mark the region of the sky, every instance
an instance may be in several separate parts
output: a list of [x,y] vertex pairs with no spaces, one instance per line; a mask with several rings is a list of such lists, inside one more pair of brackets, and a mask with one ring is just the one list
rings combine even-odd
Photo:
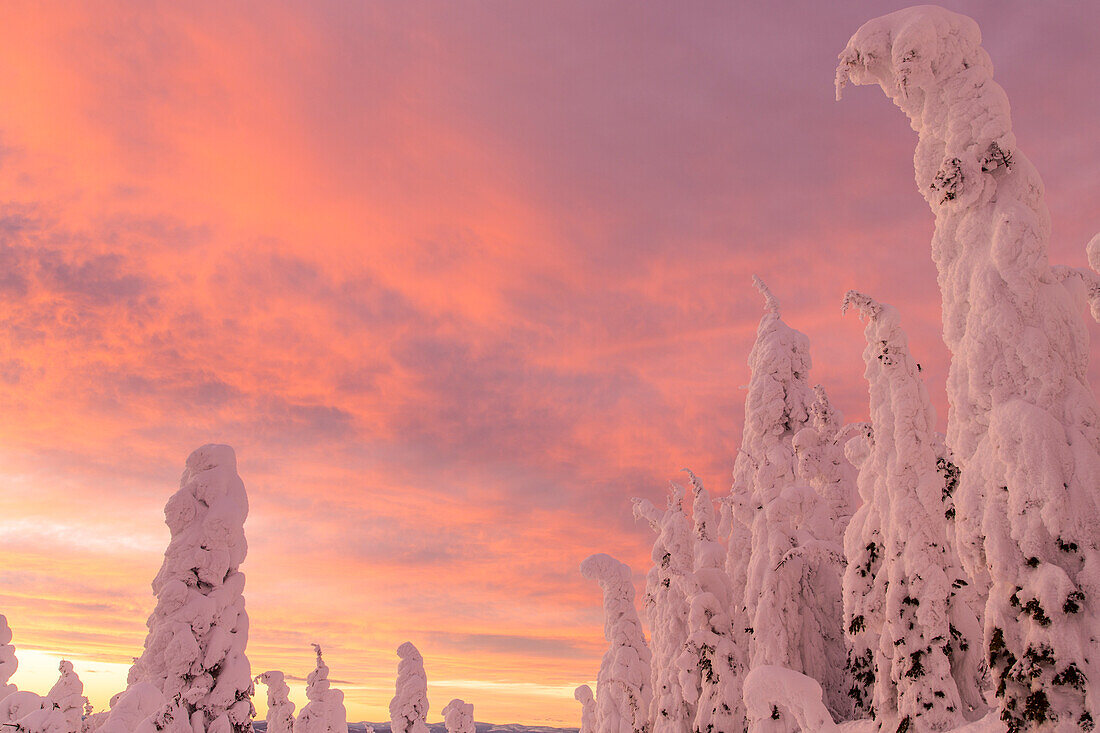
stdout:
[[[14,683],[45,693],[61,656],[75,660],[97,709],[122,687],[154,603],[149,586],[169,539],[162,512],[191,450],[210,441],[233,445],[250,501],[246,592],[253,671],[284,670],[299,705],[318,641],[354,720],[387,720],[400,643],[411,640],[425,656],[433,721],[453,696],[473,702],[478,720],[576,726],[575,685],[594,681],[604,647],[600,589],[577,571],[586,555],[605,551],[630,564],[642,589],[653,536],[631,518],[631,496],[663,503],[667,485],[689,466],[715,495],[727,493],[741,429],[748,357],[763,304],[750,279],[757,273],[781,300],[785,320],[811,337],[814,374],[851,421],[866,417],[862,324],[839,308],[851,287],[898,306],[943,422],[947,354],[940,339],[939,296],[929,250],[933,219],[912,180],[913,130],[877,88],[853,89],[834,102],[835,58],[859,24],[904,3],[319,2],[315,3],[47,3],[14,1],[0,7],[0,609],[11,625],[22,665]],[[1018,143],[1043,175],[1053,222],[1051,261],[1085,267],[1084,245],[1100,228],[1100,59],[1098,3],[946,2],[976,19],[1012,107]]]

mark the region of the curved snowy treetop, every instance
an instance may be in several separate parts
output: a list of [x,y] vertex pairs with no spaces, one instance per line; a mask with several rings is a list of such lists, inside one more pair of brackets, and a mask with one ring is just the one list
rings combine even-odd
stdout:
[[402,659],[406,659],[414,661],[422,662],[423,658],[417,648],[410,642],[405,642],[397,648],[397,655]]
[[170,498],[165,507],[165,520],[173,536],[165,555],[165,561],[152,586],[157,594],[165,584],[173,580],[196,580],[211,585],[220,585],[232,571],[237,569],[246,556],[247,548],[243,525],[248,513],[248,502],[243,482],[238,475],[235,453],[230,446],[211,444],[197,449],[188,457],[179,490]]
[[577,687],[574,692],[574,698],[583,704],[594,700],[594,696],[590,686],[586,684]]
[[[609,641],[632,642],[634,629],[627,629],[624,625],[637,626],[636,632],[640,636],[641,630],[634,604],[634,591],[630,567],[603,552],[586,558],[580,566],[581,573],[587,578],[597,581],[604,593],[605,619],[605,636]],[[626,640],[613,638],[618,632],[632,638]]]
[[780,307],[778,301],[765,283],[758,276],[753,275],[752,281],[755,288],[763,295],[765,303],[765,310],[770,313],[780,315]]
[[[935,6],[919,6],[894,12],[867,22],[853,35],[841,55],[835,78],[837,100],[848,83],[859,85],[876,84],[909,116],[913,129],[935,142],[929,149],[918,149],[917,164],[918,182],[930,204],[977,198],[983,187],[969,184],[981,180],[978,174],[1012,164],[1016,145],[1011,127],[1010,110],[1006,93],[992,80],[993,66],[988,54],[981,46],[981,33],[973,19]],[[942,162],[952,161],[946,169]]]

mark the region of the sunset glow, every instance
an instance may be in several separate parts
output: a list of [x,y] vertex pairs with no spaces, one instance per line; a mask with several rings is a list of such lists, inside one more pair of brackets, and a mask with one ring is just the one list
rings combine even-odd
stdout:
[[[593,682],[605,646],[599,588],[577,570],[585,556],[606,551],[632,566],[639,588],[650,562],[651,532],[631,518],[631,496],[663,505],[665,486],[689,466],[716,496],[727,492],[741,430],[748,355],[763,306],[750,278],[759,274],[783,303],[785,320],[812,340],[814,373],[849,419],[867,416],[862,323],[839,312],[844,292],[855,287],[898,306],[943,422],[947,357],[940,335],[940,295],[928,248],[933,218],[912,184],[913,132],[877,90],[852,90],[836,105],[832,77],[838,51],[865,18],[907,3],[722,4],[460,3],[6,3],[0,10],[0,545],[0,604],[20,655],[19,687],[45,693],[63,656],[74,661],[97,710],[122,688],[154,603],[149,587],[169,538],[162,511],[191,450],[209,441],[233,445],[249,496],[247,596],[252,670],[283,669],[300,706],[316,641],[346,697],[349,720],[387,720],[399,644],[412,640],[426,659],[432,722],[452,696],[474,703],[478,720],[576,726],[575,686]],[[944,2],[976,19],[1012,105],[1017,139],[1044,178],[1053,222],[1052,261],[1083,267],[1085,243],[1100,229],[1100,95],[1068,96],[1065,87],[1098,85],[1100,4]]]

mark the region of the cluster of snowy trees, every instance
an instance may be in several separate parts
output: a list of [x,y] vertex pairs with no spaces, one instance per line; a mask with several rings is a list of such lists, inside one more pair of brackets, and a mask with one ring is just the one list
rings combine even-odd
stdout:
[[[740,733],[744,731],[1091,731],[1100,707],[1100,408],[1087,379],[1088,339],[1083,310],[1100,319],[1100,235],[1086,247],[1092,271],[1048,264],[1050,224],[1039,176],[1015,143],[1006,99],[972,20],[930,5],[891,13],[860,27],[840,56],[835,85],[876,84],[905,112],[918,136],[915,163],[917,184],[936,217],[932,252],[943,300],[944,338],[951,355],[947,435],[937,433],[934,411],[896,309],[853,290],[842,301],[865,321],[869,422],[846,424],[822,387],[812,384],[809,340],[782,320],[778,301],[760,280],[766,308],[752,349],[743,434],[730,492],[716,503],[690,471],[686,488],[673,484],[665,508],[636,498],[633,512],[656,536],[639,616],[630,568],[603,553],[585,559],[580,571],[602,587],[608,645],[593,690],[577,687],[582,733]],[[0,725],[14,733],[250,733],[255,682],[266,684],[270,733],[347,733],[343,692],[331,686],[320,645],[298,716],[282,671],[253,675],[246,651],[250,621],[244,603],[247,497],[230,447],[208,444],[189,456],[179,489],[164,507],[171,540],[153,586],[156,601],[142,652],[109,710],[93,714],[71,662],[61,661],[58,681],[44,697],[8,683],[18,664],[6,619],[0,615]],[[392,733],[427,733],[427,681],[422,654],[407,641],[399,647],[396,692],[390,706]],[[474,733],[472,705],[454,699],[442,711],[448,732]]]
[[[249,509],[233,449],[224,445],[206,445],[194,451],[187,460],[179,490],[167,502],[164,515],[172,536],[162,566],[152,584],[157,603],[147,622],[148,631],[143,652],[130,669],[126,689],[111,699],[109,710],[94,713],[70,661],[60,662],[60,679],[45,696],[19,690],[8,682],[19,666],[6,617],[0,614],[0,728],[15,733],[251,733],[255,709],[252,703],[255,682],[266,684],[268,695],[267,730],[271,733],[348,733],[343,691],[332,688],[320,645],[314,644],[316,667],[306,678],[307,703],[297,715],[283,671],[271,670],[253,678],[246,652],[249,625],[243,595],[245,579],[239,568],[247,550],[243,526]],[[390,705],[392,733],[427,733],[428,698],[424,659],[412,643],[400,645],[395,695]],[[473,705],[456,698],[442,710],[447,733],[474,733]]]
[[90,711],[87,698],[83,694],[83,685],[70,662],[63,659],[59,665],[60,678],[44,697],[29,691],[21,691],[8,681],[18,668],[18,662],[12,641],[12,634],[5,617],[0,614],[0,727],[20,733],[77,733],[82,731],[83,720]]
[[[908,116],[918,137],[915,178],[937,221],[931,249],[943,298],[944,338],[950,353],[948,434],[937,434],[935,413],[895,309],[853,290],[842,301],[866,322],[865,376],[869,387],[869,422],[845,425],[821,386],[813,387],[808,339],[782,321],[777,301],[757,279],[767,306],[748,362],[752,373],[732,488],[717,506],[692,474],[690,512],[685,489],[674,484],[665,509],[636,498],[633,511],[656,535],[642,606],[651,637],[647,644],[634,609],[630,570],[606,555],[592,556],[581,570],[603,586],[608,648],[599,672],[595,697],[586,686],[577,689],[584,733],[739,733],[743,731],[1090,731],[1100,704],[1100,410],[1087,378],[1088,342],[1084,310],[1100,319],[1100,281],[1095,272],[1048,264],[1050,226],[1041,181],[1013,137],[1007,101],[972,19],[927,5],[896,12],[864,24],[840,55],[836,95],[848,84],[878,84]],[[1100,273],[1100,235],[1087,245],[1090,267]]]

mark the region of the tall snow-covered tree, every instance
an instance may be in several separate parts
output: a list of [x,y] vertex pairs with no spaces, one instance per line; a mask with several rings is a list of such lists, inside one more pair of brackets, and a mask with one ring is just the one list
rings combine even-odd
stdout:
[[643,598],[643,613],[650,629],[652,654],[651,675],[653,695],[649,718],[653,725],[653,733],[689,733],[694,718],[697,694],[690,699],[685,695],[679,680],[677,661],[687,642],[689,606],[687,594],[693,572],[694,556],[691,524],[683,508],[684,489],[675,483],[671,487],[667,508],[661,513],[646,499],[634,499],[634,515],[647,521],[657,536],[652,551],[653,566],[647,576],[646,592]]
[[[832,510],[811,487],[799,478],[793,437],[806,427],[811,427],[815,394],[807,379],[811,364],[808,339],[782,321],[777,300],[758,278],[753,279],[765,298],[765,310],[749,360],[751,376],[746,403],[742,445],[735,462],[734,483],[730,499],[734,513],[726,565],[734,579],[732,607],[736,615],[738,597],[744,600],[744,626],[751,629],[749,667],[778,664],[818,679],[834,716],[847,717],[851,709],[845,665],[846,652],[841,625],[842,607],[840,568],[842,554]],[[737,564],[747,565],[744,590],[739,587]]]
[[319,644],[312,644],[316,656],[315,669],[307,675],[306,695],[308,702],[301,710],[293,726],[293,733],[347,733],[346,711],[343,704],[343,692],[331,687],[329,679],[329,668],[323,659],[322,650]]
[[[961,637],[963,631],[974,635],[979,629],[974,611],[959,591],[970,588],[954,549],[944,499],[949,493],[945,446],[935,428],[935,413],[895,309],[854,291],[845,296],[844,309],[854,305],[866,322],[865,375],[869,385],[872,436],[858,471],[862,491],[879,522],[863,524],[864,514],[846,539],[846,548],[853,554],[845,576],[846,614],[849,630],[871,643],[874,679],[872,711],[884,729],[903,725],[916,731],[945,731],[983,715],[978,676],[959,659],[967,654],[969,642]],[[868,563],[871,544],[881,556]]]
[[11,644],[12,634],[5,615],[0,614],[0,701],[17,690],[16,686],[7,682],[18,669],[18,661],[15,651],[15,647]]
[[595,698],[589,685],[585,684],[577,687],[574,692],[574,698],[582,705],[581,720],[578,733],[597,733],[597,715]]
[[718,540],[718,523],[711,497],[696,476],[689,471],[693,492],[694,557],[689,596],[689,637],[679,660],[683,690],[697,690],[696,714],[691,727],[695,733],[722,731],[738,733],[746,728],[741,686],[745,671],[744,648],[739,648],[734,644],[732,621],[729,611],[732,597],[731,580],[725,571],[726,549]]
[[285,681],[284,672],[273,670],[261,673],[254,679],[254,683],[264,683],[267,688],[267,702],[266,729],[267,733],[292,733],[295,720],[294,712],[295,704],[289,699],[290,689]]
[[135,662],[128,676],[128,686],[150,681],[178,711],[172,717],[181,726],[180,711],[195,731],[250,733],[255,712],[251,699],[253,688],[250,666],[245,651],[248,635],[248,621],[243,594],[245,578],[238,568],[248,552],[243,526],[249,510],[245,487],[237,473],[235,453],[228,445],[205,445],[188,456],[179,489],[165,505],[165,519],[172,536],[161,568],[151,585],[158,602],[147,622],[148,630],[142,655]]
[[426,719],[429,709],[426,674],[423,657],[411,642],[405,642],[396,650],[399,658],[395,695],[389,706],[392,733],[428,733]]
[[447,733],[476,733],[473,709],[474,705],[457,698],[450,701],[443,709],[444,723]]
[[600,553],[589,557],[581,563],[581,572],[587,578],[598,581],[603,591],[603,603],[605,615],[605,637],[610,646],[603,657],[597,679],[597,728],[600,733],[648,733],[651,729],[648,717],[651,704],[651,656],[634,603],[634,588],[629,567],[608,555]]
[[[880,572],[884,551],[884,518],[881,514],[881,505],[875,500],[876,482],[868,470],[857,483],[862,501],[847,527],[844,539],[846,563],[843,579],[844,627],[847,631],[849,645],[847,665],[851,679],[849,694],[853,701],[856,715],[872,715],[874,710],[874,692],[878,665],[877,660],[879,637],[878,626],[870,627],[868,619],[878,619],[883,612],[887,575]],[[849,439],[845,446],[847,459],[857,468],[865,464],[871,453],[874,437],[869,423],[862,433]]]
[[962,471],[955,499],[960,553],[966,569],[988,595],[985,611],[985,641],[1002,717],[1010,730],[1086,730],[1095,727],[1100,679],[1100,617],[1100,530],[1096,494],[1100,479],[1100,411],[1087,379],[1088,335],[1073,295],[1048,264],[1049,218],[1038,173],[1016,145],[1005,91],[993,80],[991,59],[981,46],[981,32],[971,19],[936,7],[926,6],[899,11],[868,22],[857,31],[841,54],[836,80],[838,98],[845,84],[878,84],[907,115],[919,138],[914,159],[917,184],[936,217],[932,251],[943,301],[944,337],[952,356],[948,382],[949,412],[947,442]]

